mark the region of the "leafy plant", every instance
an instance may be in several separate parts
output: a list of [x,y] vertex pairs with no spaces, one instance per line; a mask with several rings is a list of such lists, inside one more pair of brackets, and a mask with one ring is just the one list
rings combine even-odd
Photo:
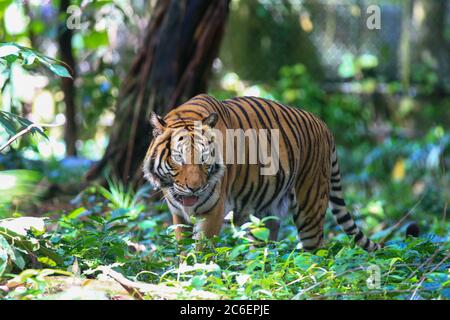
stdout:
[[[42,65],[49,69],[52,73],[62,77],[71,77],[67,69],[57,60],[41,54],[29,48],[24,47],[16,43],[8,42],[10,43],[0,43],[0,75],[5,78],[1,91],[2,93],[6,90],[7,86],[10,82],[11,74],[11,65],[19,61],[24,68],[34,68],[38,65]],[[0,126],[3,127],[8,135],[13,137],[4,144],[0,146],[0,151],[1,151],[14,142],[17,138],[26,133],[39,133],[45,137],[46,136],[42,128],[45,125],[37,125],[24,118],[7,111],[0,111]]]
[[[116,294],[127,295],[113,285],[123,283],[134,288],[133,298],[146,299],[158,298],[172,299],[194,298],[201,299],[220,298],[243,299],[448,299],[450,280],[449,241],[448,237],[425,236],[417,239],[411,238],[404,239],[402,230],[378,252],[370,254],[355,246],[349,238],[343,235],[334,239],[330,239],[324,247],[311,253],[296,249],[297,239],[290,235],[290,226],[282,222],[283,240],[274,242],[268,240],[268,230],[264,224],[269,220],[252,217],[248,223],[240,226],[234,225],[232,214],[226,218],[232,224],[199,251],[192,241],[175,241],[173,228],[168,228],[168,211],[147,216],[143,212],[161,212],[158,204],[146,207],[136,216],[123,215],[114,217],[114,211],[122,209],[126,212],[138,202],[136,194],[111,182],[109,188],[96,192],[92,190],[88,206],[78,208],[56,220],[47,222],[53,231],[28,231],[24,237],[30,241],[39,241],[40,247],[50,251],[31,251],[46,269],[37,269],[25,255],[25,262],[14,266],[13,253],[17,248],[17,242],[9,242],[0,253],[3,268],[3,283],[10,290],[0,294],[7,298],[24,299],[52,297],[94,297],[104,299]],[[98,286],[110,288],[99,296]],[[56,253],[61,259],[51,258],[50,252]],[[446,234],[450,231],[450,225],[445,222]]]
[[35,66],[38,64],[43,65],[56,75],[64,77],[72,78],[66,67],[62,65],[63,63],[55,59],[41,54],[29,48],[27,48],[16,43],[8,42],[10,43],[0,43],[0,65],[4,68],[9,68],[13,62],[20,61],[23,66],[28,67]]

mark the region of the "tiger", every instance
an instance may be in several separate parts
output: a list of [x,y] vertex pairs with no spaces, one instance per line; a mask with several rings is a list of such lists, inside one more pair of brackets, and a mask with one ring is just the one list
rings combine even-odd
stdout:
[[[220,101],[208,94],[201,94],[170,110],[164,118],[153,112],[150,116],[153,137],[148,148],[143,164],[143,176],[152,184],[161,191],[171,213],[177,240],[184,238],[183,226],[192,225],[194,239],[209,238],[219,235],[229,213],[232,212],[234,223],[241,226],[252,215],[259,218],[274,216],[278,219],[267,219],[266,226],[269,230],[269,240],[277,240],[281,219],[292,219],[298,231],[299,247],[306,251],[312,251],[323,246],[324,225],[327,209],[329,205],[335,221],[357,245],[370,252],[379,249],[380,245],[365,236],[348,211],[343,196],[340,171],[334,137],[324,122],[310,112],[294,107],[290,107],[269,99],[250,96],[236,97]],[[273,174],[261,174],[262,162],[252,163],[248,161],[255,151],[247,143],[239,153],[230,158],[241,156],[245,160],[243,164],[232,161],[223,162],[224,158],[237,150],[227,150],[225,143],[221,148],[216,146],[215,135],[205,135],[208,129],[225,135],[230,130],[265,130],[269,133],[278,132],[278,148],[273,148],[271,138],[267,143],[274,154],[278,156],[278,170]]]

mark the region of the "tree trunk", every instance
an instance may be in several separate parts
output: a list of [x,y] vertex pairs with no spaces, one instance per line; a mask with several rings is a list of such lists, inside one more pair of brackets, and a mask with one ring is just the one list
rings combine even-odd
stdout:
[[229,0],[157,0],[140,49],[121,87],[116,108],[116,119],[111,129],[110,140],[103,158],[87,174],[88,181],[97,177],[106,166],[110,173],[125,183],[142,181],[141,166],[150,142],[152,138],[149,117],[151,110],[161,115],[197,94],[205,92],[212,63],[218,52],[228,12]]
[[[76,155],[76,146],[77,134],[76,115],[75,92],[74,82],[76,77],[75,68],[75,61],[72,50],[72,30],[67,28],[66,23],[66,19],[63,19],[60,25],[58,35],[58,39],[60,54],[60,59],[68,66],[71,71],[72,78],[62,78],[62,89],[64,94],[65,112],[65,116],[66,120],[65,125],[64,137],[66,148],[66,155],[71,156]],[[60,15],[67,17],[67,9],[70,4],[70,0],[61,0],[59,9]]]
[[445,36],[446,18],[448,7],[448,0],[433,1],[427,0],[414,0],[412,20],[415,32],[412,41],[414,45],[414,62],[422,63],[426,65],[437,74],[440,87],[449,82],[449,70],[448,53],[450,49],[449,44]]
[[410,69],[411,65],[410,60],[410,40],[411,18],[411,10],[412,0],[405,0],[402,5],[403,5],[402,16],[402,21],[399,58],[400,64],[400,75],[402,86],[405,93],[409,90],[410,82]]

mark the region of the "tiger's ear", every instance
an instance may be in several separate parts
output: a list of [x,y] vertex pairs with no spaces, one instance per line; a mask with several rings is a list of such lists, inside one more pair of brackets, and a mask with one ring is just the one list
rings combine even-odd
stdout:
[[212,128],[217,124],[218,118],[218,114],[215,112],[213,112],[202,120],[202,124],[205,125],[206,125]]
[[166,122],[159,116],[155,113],[153,112],[151,112],[150,118],[150,122],[153,128],[153,136],[156,137],[161,134],[162,134],[166,126]]

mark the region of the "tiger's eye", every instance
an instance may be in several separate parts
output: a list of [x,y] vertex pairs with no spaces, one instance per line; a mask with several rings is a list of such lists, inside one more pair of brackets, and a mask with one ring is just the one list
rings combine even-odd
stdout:
[[173,154],[172,157],[175,162],[180,163],[182,162],[183,158],[181,154]]

